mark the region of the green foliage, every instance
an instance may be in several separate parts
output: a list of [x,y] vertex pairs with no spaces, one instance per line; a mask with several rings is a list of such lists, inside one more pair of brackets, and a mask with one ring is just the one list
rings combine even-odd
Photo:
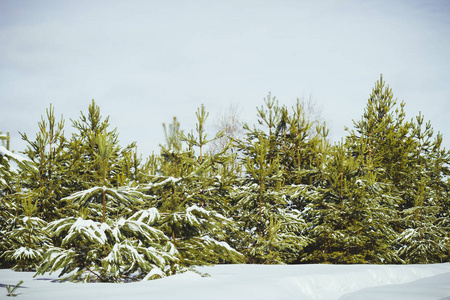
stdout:
[[78,131],[71,139],[68,146],[68,150],[71,154],[69,162],[72,186],[77,188],[70,193],[81,190],[87,189],[93,186],[98,186],[101,181],[102,185],[113,186],[118,186],[124,173],[130,174],[130,169],[125,169],[126,161],[135,146],[134,142],[122,149],[119,145],[117,129],[109,130],[109,117],[102,120],[100,109],[93,100],[89,106],[87,116],[82,111],[79,120],[72,121],[73,125]]
[[100,219],[103,223],[108,218],[113,218],[119,215],[122,216],[128,216],[133,212],[133,208],[138,206],[144,203],[145,196],[135,188],[125,186],[117,188],[108,188],[105,186],[101,187],[93,187],[87,190],[80,191],[62,199],[68,203],[73,205],[76,207],[87,207],[89,211],[89,215],[94,219]]
[[[382,77],[377,82],[370,96],[364,113],[360,121],[354,121],[355,130],[351,131],[348,139],[351,145],[353,151],[353,155],[357,155],[363,158],[365,164],[375,171],[382,182],[392,182],[399,191],[408,191],[410,179],[410,168],[414,166],[415,162],[413,154],[416,150],[417,146],[412,136],[412,122],[405,121],[404,102],[397,107],[397,101],[394,97],[391,88],[385,84]],[[400,193],[403,200],[402,206],[411,206],[413,200],[409,193]]]
[[332,159],[328,162],[324,178],[325,185],[314,190],[311,201],[307,206],[306,216],[311,225],[309,231],[309,235],[314,241],[306,252],[303,260],[310,262],[351,263],[382,263],[398,261],[394,248],[396,234],[392,229],[391,221],[396,219],[396,207],[399,200],[389,195],[389,185],[379,182],[375,173],[366,171],[361,156],[354,158],[347,154],[350,150],[347,144],[339,144],[333,147],[331,155]]
[[[228,159],[224,155],[225,149],[215,154],[203,154],[202,147],[209,143],[203,130],[207,115],[203,107],[197,111],[198,122],[197,127],[198,139],[193,134],[185,136],[176,117],[170,125],[163,124],[166,137],[166,144],[161,146],[161,160],[159,172],[149,178],[152,182],[143,187],[153,199],[152,203],[161,210],[162,216],[160,227],[168,235],[180,253],[181,263],[185,265],[225,262],[242,262],[242,255],[228,245],[227,240],[227,230],[233,230],[234,225],[233,221],[226,218],[216,210],[227,212],[220,200],[224,198],[218,198],[218,193],[223,192],[220,185],[216,185],[218,177],[215,172],[223,169]],[[199,147],[199,156],[195,156],[194,146]]]
[[35,216],[37,209],[37,201],[32,202],[32,195],[30,194],[23,198],[21,207],[23,212],[19,218],[15,218],[15,227],[10,231],[5,234],[5,238],[9,243],[9,250],[5,251],[1,256],[7,260],[15,263],[13,270],[30,270],[35,269],[42,259],[46,248],[50,246],[51,242],[49,238],[43,233],[43,228],[48,224],[45,221]]
[[66,141],[64,137],[64,121],[61,117],[61,122],[56,122],[54,113],[54,109],[50,104],[50,108],[46,110],[46,119],[42,118],[38,124],[39,130],[35,140],[30,140],[26,134],[22,134],[22,139],[28,143],[25,153],[33,163],[33,167],[24,168],[21,174],[22,179],[26,188],[33,190],[34,196],[36,200],[38,210],[37,215],[47,221],[51,221],[61,216],[61,212],[59,210],[63,208],[63,204],[58,200],[68,194],[65,188],[70,184],[65,179],[65,175],[67,171],[66,165],[64,162],[67,158]]
[[448,209],[449,205],[449,185],[444,179],[449,173],[450,154],[445,149],[441,149],[442,137],[439,133],[433,141],[433,130],[429,122],[424,125],[424,118],[420,113],[413,125],[413,131],[412,136],[417,146],[412,155],[414,159],[414,164],[409,170],[411,175],[410,186],[407,190],[410,198],[414,200],[413,204],[408,205],[402,212],[401,233],[398,240],[399,246],[399,254],[408,263],[419,263],[442,262],[448,260],[448,248],[449,240],[448,231],[450,227]]
[[[230,193],[234,206],[231,210],[240,227],[240,233],[238,237],[242,242],[237,248],[246,253],[249,262],[260,263],[291,262],[297,259],[303,247],[307,245],[309,241],[307,237],[302,234],[306,225],[302,215],[293,205],[291,197],[298,192],[296,186],[286,184],[287,181],[296,181],[295,175],[290,172],[292,167],[296,173],[297,168],[289,166],[289,162],[281,157],[286,157],[288,149],[287,141],[290,136],[286,131],[293,129],[287,124],[293,119],[289,119],[286,107],[280,108],[274,98],[269,94],[266,103],[267,110],[262,107],[258,110],[260,124],[268,128],[268,133],[263,129],[244,127],[247,131],[246,137],[237,144],[245,171],[242,178]],[[284,161],[285,165],[280,164],[280,160]]]
[[24,280],[19,281],[19,283],[17,283],[13,288],[10,284],[6,285],[7,292],[7,296],[17,297],[16,296],[18,295],[13,293],[17,290],[15,289],[19,288],[22,285],[23,281]]
[[145,217],[149,212],[141,211],[126,219],[122,218],[106,223],[101,223],[91,220],[86,220],[80,217],[70,217],[51,222],[45,229],[51,237],[61,239],[61,247],[51,247],[45,253],[42,263],[37,270],[37,274],[60,271],[60,276],[66,276],[70,280],[120,282],[161,277],[171,274],[173,265],[177,260],[177,251],[162,231],[155,229],[150,225],[159,217],[157,211],[152,213],[157,217],[153,218]]
[[87,112],[71,122],[76,132],[68,140],[64,136],[64,119],[56,122],[52,105],[38,124],[39,129],[34,140],[22,135],[28,145],[23,157],[9,150],[8,137],[0,132],[0,246],[1,266],[19,269],[37,269],[37,273],[54,272],[74,281],[124,282],[157,278],[174,274],[194,265],[225,263],[432,263],[449,260],[450,152],[442,147],[443,138],[421,114],[408,122],[404,109],[405,103],[394,98],[392,90],[380,77],[370,95],[363,115],[340,143],[330,144],[327,127],[311,117],[310,107],[298,100],[292,107],[283,106],[269,93],[261,107],[257,108],[257,126],[242,125],[243,135],[236,135],[237,129],[230,131],[228,127],[241,124],[236,119],[230,120],[216,134],[207,133],[208,113],[203,104],[196,112],[197,123],[194,130],[184,131],[175,116],[170,124],[163,124],[165,139],[159,153],[144,158],[138,157],[136,144],[121,147],[117,129],[110,129],[109,118],[102,118],[99,107],[92,101]]

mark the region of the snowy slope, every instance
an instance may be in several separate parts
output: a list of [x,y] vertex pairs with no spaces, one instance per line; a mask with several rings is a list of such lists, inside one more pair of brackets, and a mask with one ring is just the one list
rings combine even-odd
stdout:
[[[0,283],[3,287],[7,284],[14,284],[24,279],[23,288],[18,289],[18,299],[44,299],[48,300],[65,299],[106,299],[110,300],[129,299],[193,299],[197,300],[208,299],[218,300],[225,299],[256,299],[260,300],[269,299],[325,299],[329,300],[338,299],[348,300],[361,299],[409,299],[442,299],[450,296],[450,264],[437,264],[433,265],[401,265],[397,266],[361,265],[224,265],[201,267],[196,269],[208,278],[193,272],[188,272],[170,277],[151,281],[124,284],[94,283],[86,284],[65,282],[60,284],[54,280],[56,276],[41,276],[33,278],[33,273],[22,273],[9,270],[0,270]],[[6,299],[6,288],[0,294],[0,299]]]

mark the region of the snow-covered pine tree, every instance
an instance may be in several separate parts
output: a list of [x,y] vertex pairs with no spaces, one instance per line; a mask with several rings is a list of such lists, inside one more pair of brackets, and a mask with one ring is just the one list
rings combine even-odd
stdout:
[[[193,134],[187,136],[182,133],[179,123],[175,117],[170,125],[163,124],[166,138],[166,144],[161,146],[161,165],[158,174],[149,177],[151,182],[144,187],[153,199],[156,206],[160,209],[162,217],[160,224],[161,228],[171,239],[179,251],[182,264],[189,265],[221,262],[225,261],[232,262],[240,261],[242,255],[233,249],[225,242],[226,236],[224,228],[231,225],[231,221],[212,209],[216,207],[214,181],[205,175],[211,172],[214,164],[222,160],[218,154],[211,155],[201,152],[202,156],[197,157],[194,152],[193,146],[205,145],[206,139],[201,125],[197,124],[197,132],[202,138],[196,139]],[[204,108],[198,110],[197,115],[200,123],[205,122]],[[187,149],[183,149],[183,141],[187,142]]]
[[37,209],[36,216],[48,221],[52,221],[62,216],[61,210],[65,204],[59,201],[63,197],[68,195],[68,189],[71,183],[67,181],[67,162],[68,157],[65,137],[64,136],[64,121],[61,116],[61,121],[56,122],[54,111],[54,107],[50,106],[46,111],[46,120],[43,116],[38,124],[39,131],[36,135],[35,140],[30,140],[26,134],[21,133],[22,139],[28,143],[25,153],[33,163],[34,167],[25,169],[21,174],[24,188],[32,190],[37,204]]
[[450,173],[448,167],[450,163],[450,153],[441,147],[443,137],[439,134],[433,140],[433,130],[430,122],[423,124],[424,118],[420,113],[414,123],[413,138],[417,145],[414,157],[416,162],[410,170],[410,194],[416,194],[415,205],[402,211],[402,232],[398,239],[399,245],[399,255],[408,263],[433,263],[447,261],[449,240],[448,231],[450,227],[449,214],[449,187],[446,178]]
[[[188,189],[196,191],[193,195],[196,200],[190,201],[197,204],[201,207],[221,208],[221,203],[218,202],[214,203],[216,198],[211,195],[211,187],[216,179],[213,170],[223,166],[230,161],[227,158],[224,154],[227,150],[227,145],[223,148],[215,153],[208,153],[204,150],[210,143],[222,137],[223,133],[219,132],[211,139],[209,140],[205,129],[206,125],[206,121],[209,115],[206,111],[203,103],[200,108],[197,109],[196,115],[197,119],[196,128],[196,135],[192,132],[186,135],[181,131],[182,141],[186,142],[188,149],[192,151],[185,157],[190,160],[192,165],[195,170],[195,180],[190,181],[191,185]],[[198,147],[198,153],[196,150],[194,147]]]
[[7,140],[9,140],[7,135],[3,134],[0,130],[0,195],[4,196],[11,193],[12,189],[12,180],[16,174],[12,168],[10,161],[12,159],[14,160],[15,155],[11,152],[9,150],[5,145]]
[[[3,140],[0,143],[0,223],[0,255],[2,255],[5,251],[10,250],[14,247],[11,240],[7,237],[10,231],[16,228],[16,218],[20,213],[20,198],[21,184],[20,175],[21,171],[28,168],[32,168],[32,162],[26,158],[13,152],[8,149],[9,143],[6,141],[6,148],[3,144]],[[0,267],[12,267],[11,262],[6,260],[0,260]],[[5,140],[8,140],[8,134]],[[0,136],[5,137],[5,135]]]
[[377,174],[377,180],[391,185],[390,196],[402,198],[397,211],[403,217],[397,220],[393,227],[400,235],[398,239],[399,254],[406,262],[439,262],[449,257],[446,248],[448,227],[448,186],[447,177],[449,173],[449,153],[441,147],[442,137],[439,133],[433,142],[433,130],[430,124],[423,124],[423,116],[419,115],[416,119],[409,122],[405,121],[404,102],[397,107],[392,91],[380,76],[370,96],[363,116],[360,121],[354,122],[355,128],[348,138],[352,146],[353,155],[360,155],[359,149],[364,145],[366,150],[363,156],[366,165],[370,165]]
[[33,270],[38,266],[42,259],[45,251],[51,244],[51,240],[44,234],[43,229],[48,223],[36,216],[37,210],[37,200],[33,201],[33,194],[29,193],[26,195],[21,197],[21,207],[22,213],[19,217],[14,218],[15,228],[8,232],[6,234],[4,238],[9,242],[9,250],[5,251],[1,256],[3,258],[14,263],[13,269],[22,271]]
[[50,247],[45,254],[41,264],[37,270],[37,274],[60,271],[59,276],[74,281],[128,282],[132,281],[158,278],[172,274],[177,258],[177,251],[163,232],[150,226],[159,219],[159,213],[154,207],[147,210],[140,210],[127,219],[121,217],[104,223],[83,218],[84,216],[66,218],[51,222],[44,230],[53,238],[61,240],[61,247]]
[[[277,146],[278,156],[284,172],[284,176],[283,180],[286,185],[293,184],[309,184],[316,183],[322,170],[323,162],[325,157],[324,152],[326,151],[328,131],[324,124],[317,123],[316,120],[309,120],[306,115],[305,110],[301,102],[297,99],[296,105],[292,107],[292,114],[290,114],[288,108],[284,106],[280,108],[280,117],[277,125],[275,134]],[[312,127],[315,123],[315,128]]]
[[[397,106],[397,99],[394,99],[392,90],[381,77],[376,83],[369,98],[361,120],[357,121],[353,121],[355,129],[350,131],[348,138],[352,148],[353,155],[362,155],[366,164],[370,162],[371,166],[378,171],[378,177],[380,181],[393,183],[394,186],[403,200],[401,204],[401,208],[410,207],[414,204],[415,198],[414,193],[410,193],[410,170],[414,164],[413,153],[416,151],[417,145],[412,138],[412,122],[405,121],[404,102]],[[360,150],[362,142],[366,150],[365,153],[361,154]]]
[[124,181],[121,175],[132,175],[128,172],[124,172],[124,159],[135,147],[135,143],[128,145],[124,148],[119,147],[117,128],[110,130],[109,117],[106,117],[103,121],[100,111],[100,107],[95,104],[93,99],[88,108],[88,113],[85,115],[82,111],[79,120],[72,120],[73,127],[77,129],[77,133],[73,134],[68,147],[71,154],[69,164],[69,169],[68,174],[71,178],[73,188],[70,192],[82,191],[98,184],[98,179],[102,177],[101,170],[102,163],[98,156],[99,155],[97,138],[101,135],[105,136],[110,141],[112,150],[108,158],[108,180],[111,186],[120,186],[120,182]]
[[5,134],[6,133],[3,133],[0,129],[0,144],[5,147],[6,147],[7,150],[9,150],[10,142],[9,132]]
[[245,146],[241,145],[244,151],[246,174],[244,184],[251,192],[256,197],[249,197],[255,199],[250,199],[246,197],[244,202],[240,201],[249,215],[248,224],[245,226],[251,228],[255,227],[259,236],[264,238],[266,227],[264,223],[268,216],[263,217],[263,211],[266,211],[266,202],[270,202],[266,194],[270,192],[269,188],[274,189],[279,191],[281,187],[282,173],[278,159],[271,160],[268,158],[269,154],[269,139],[261,132],[255,143],[249,141]]
[[71,195],[61,199],[78,207],[87,207],[91,219],[100,221],[104,223],[109,219],[113,219],[120,216],[125,217],[132,215],[135,211],[139,210],[140,205],[144,204],[145,195],[140,192],[137,187],[127,186],[114,187],[115,182],[117,185],[117,176],[113,169],[119,161],[117,157],[120,150],[117,144],[115,132],[109,133],[105,131],[97,134],[95,138],[90,138],[95,144],[90,146],[96,151],[92,153],[95,159],[90,166],[96,169],[92,174],[91,180],[89,188],[76,192]]
[[361,155],[354,157],[348,144],[341,143],[333,146],[330,156],[326,163],[324,178],[324,186],[318,187],[309,195],[310,203],[306,206],[304,214],[308,222],[308,235],[314,242],[307,247],[303,261],[317,263],[321,262],[342,263],[386,263],[399,261],[394,246],[397,235],[392,226],[392,220],[396,220],[397,206],[400,198],[390,195],[390,186],[378,180],[377,174],[370,165],[365,164]]
[[242,179],[230,194],[233,205],[233,215],[241,227],[241,232],[239,248],[247,255],[249,262],[258,263],[285,263],[294,261],[298,256],[301,250],[307,243],[307,239],[302,234],[305,227],[305,223],[298,210],[290,206],[289,193],[292,189],[288,186],[283,185],[285,168],[280,165],[280,159],[284,141],[279,141],[286,135],[278,135],[281,126],[277,126],[277,122],[282,122],[287,117],[285,108],[280,109],[275,101],[269,94],[266,104],[267,110],[263,108],[258,110],[260,124],[267,127],[267,132],[256,128],[252,129],[246,124],[244,128],[247,132],[245,138],[239,142],[237,146],[241,153],[242,163],[245,167],[244,175]]
[[151,226],[160,217],[155,208],[140,210],[146,197],[134,187],[128,186],[113,187],[113,180],[117,179],[111,170],[116,160],[111,158],[119,151],[114,135],[105,131],[97,134],[95,138],[89,138],[96,144],[90,146],[96,151],[92,153],[95,160],[91,162],[90,166],[95,168],[91,178],[98,180],[87,183],[95,186],[76,192],[63,199],[73,207],[81,208],[78,217],[70,216],[51,222],[45,229],[48,235],[58,242],[59,246],[49,248],[38,270],[38,274],[61,270],[60,276],[66,275],[72,280],[95,281],[129,281],[159,277],[171,274],[176,258],[177,252],[162,231],[156,229]]
[[117,186],[127,185],[131,184],[132,185],[136,185],[140,183],[144,182],[145,179],[142,173],[142,168],[146,167],[143,162],[142,157],[138,157],[137,151],[137,147],[136,145],[132,151],[128,151],[122,152],[122,158],[119,163],[120,167],[120,171],[117,175],[118,179],[117,180]]
[[[17,208],[16,201],[12,201],[11,192],[15,190],[13,190],[13,180],[15,173],[11,170],[8,159],[4,159],[4,155],[0,155],[0,199],[1,197],[0,206],[0,255],[2,255],[6,250],[10,249],[11,246],[6,237],[8,233],[14,226],[12,221],[14,216],[18,209]],[[9,266],[5,259],[0,262],[0,267],[7,267]]]

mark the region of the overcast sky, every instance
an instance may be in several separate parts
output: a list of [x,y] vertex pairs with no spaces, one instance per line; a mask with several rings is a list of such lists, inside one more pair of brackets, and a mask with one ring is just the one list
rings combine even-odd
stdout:
[[33,138],[38,129],[37,123],[52,102],[57,116],[63,114],[66,121],[66,137],[72,132],[70,118],[78,119],[81,110],[85,113],[92,98],[99,105],[103,116],[110,116],[111,127],[117,127],[122,146],[136,140],[140,151],[146,155],[159,150],[159,144],[164,142],[162,124],[177,116],[184,130],[195,129],[195,111],[203,102],[210,113],[209,126],[213,126],[215,117],[232,103],[237,104],[243,120],[254,124],[256,111],[269,91],[283,104],[293,105],[297,98],[313,98],[323,110],[323,116],[331,129],[331,140],[338,140],[345,135],[344,126],[352,127],[352,120],[360,118],[372,89],[381,74],[393,90],[395,98],[405,101],[408,119],[421,112],[431,121],[435,130],[443,133],[445,147],[450,148],[450,123],[447,119],[450,112],[450,1],[356,1],[252,1],[248,0],[226,1],[79,1],[45,1],[0,0],[0,131],[11,133],[12,150],[22,150],[26,146],[17,132],[22,132]]

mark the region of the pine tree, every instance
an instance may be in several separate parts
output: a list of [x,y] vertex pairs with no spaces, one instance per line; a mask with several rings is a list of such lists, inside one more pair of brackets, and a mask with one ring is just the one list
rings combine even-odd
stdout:
[[128,152],[128,151],[122,153],[123,157],[119,164],[120,164],[120,173],[116,176],[118,177],[117,182],[117,186],[126,185],[137,185],[145,181],[143,174],[143,168],[146,168],[145,163],[143,163],[142,156],[138,157],[137,152],[137,146],[135,146],[133,150]]
[[[159,172],[155,175],[148,177],[151,181],[145,188],[153,199],[153,202],[162,212],[161,228],[169,237],[180,252],[181,263],[185,265],[211,263],[222,261],[236,262],[241,260],[241,254],[234,250],[224,241],[227,237],[224,231],[225,227],[232,226],[232,222],[213,209],[217,207],[215,199],[214,176],[207,177],[206,174],[211,174],[214,165],[222,161],[218,154],[211,155],[199,150],[201,156],[196,156],[193,146],[203,147],[207,141],[202,128],[207,115],[203,107],[197,111],[198,122],[197,129],[199,136],[196,140],[194,134],[185,136],[176,117],[170,125],[163,124],[166,137],[166,144],[161,146],[161,164]],[[187,149],[183,149],[183,142],[187,143]]]
[[[405,121],[404,102],[397,107],[397,101],[394,97],[391,89],[380,76],[370,96],[365,110],[363,116],[360,121],[354,121],[355,130],[352,130],[348,138],[353,148],[354,155],[362,155],[366,164],[370,164],[378,173],[378,177],[381,181],[392,183],[399,192],[403,200],[402,207],[411,207],[414,202],[414,195],[408,193],[410,180],[409,175],[409,170],[413,166],[414,162],[411,155],[417,147],[411,136],[412,127],[412,123]],[[357,149],[361,149],[363,143],[366,152],[362,153]]]
[[91,185],[91,187],[74,193],[62,199],[70,204],[81,207],[88,207],[90,218],[100,221],[104,223],[109,219],[113,219],[119,216],[129,216],[138,210],[139,205],[144,204],[145,195],[140,192],[137,187],[125,186],[114,187],[117,182],[117,175],[112,171],[117,164],[119,148],[117,144],[115,132],[109,133],[105,132],[98,133],[95,139],[91,138],[94,144],[90,146],[96,151],[91,153],[95,159],[91,162],[90,166],[94,169],[89,183],[84,183]]
[[41,264],[37,270],[37,274],[60,271],[59,277],[64,276],[73,281],[80,281],[125,282],[138,280],[159,278],[171,274],[177,259],[177,251],[162,232],[150,225],[158,220],[159,214],[155,208],[150,210],[139,211],[127,219],[121,217],[107,223],[102,223],[87,219],[85,211],[81,211],[82,216],[76,217],[70,217],[51,222],[44,230],[53,238],[61,240],[61,247],[50,247],[45,254]]
[[34,167],[25,169],[21,174],[24,182],[24,187],[33,190],[37,203],[37,215],[45,220],[50,221],[54,220],[61,216],[60,210],[65,206],[58,200],[68,195],[67,188],[71,185],[66,179],[67,168],[66,167],[67,154],[66,141],[64,135],[64,120],[56,122],[54,113],[54,109],[50,104],[50,108],[46,110],[46,120],[42,117],[38,124],[39,130],[34,141],[29,139],[26,134],[22,134],[22,139],[28,143],[27,148],[24,153],[28,156],[33,163]]
[[[159,213],[153,208],[144,207],[146,196],[135,186],[130,185],[137,177],[137,170],[131,174],[128,164],[134,144],[122,149],[118,144],[118,135],[116,130],[108,131],[108,118],[102,121],[99,107],[92,101],[87,117],[82,113],[79,121],[72,122],[79,132],[74,135],[66,148],[73,154],[64,162],[67,166],[66,179],[72,183],[71,194],[60,200],[67,203],[65,216],[50,223],[45,230],[55,242],[55,246],[49,248],[38,269],[38,273],[61,271],[60,276],[67,275],[73,280],[94,281],[125,281],[155,278],[171,274],[177,260],[177,252],[163,232],[152,227],[159,217]],[[137,169],[138,162],[134,156],[133,168]]]
[[20,217],[15,220],[16,227],[5,235],[5,239],[9,241],[10,249],[4,252],[2,256],[4,258],[15,263],[13,270],[31,270],[35,269],[42,259],[45,251],[51,244],[50,239],[43,233],[43,229],[47,224],[45,221],[35,216],[37,212],[37,200],[33,204],[32,197],[30,193],[22,198],[21,208],[23,213]]
[[[32,163],[30,160],[7,149],[9,143],[7,141],[6,146],[0,145],[0,226],[0,255],[14,247],[14,243],[9,238],[10,232],[16,228],[16,218],[20,213],[20,199],[21,185],[21,181],[19,175],[22,170],[32,168]],[[11,261],[5,260],[0,260],[0,267],[11,267]],[[8,140],[8,135],[6,135],[6,139]]]
[[280,158],[285,154],[287,141],[286,135],[289,119],[285,107],[280,108],[274,98],[269,94],[266,104],[267,110],[263,108],[258,109],[259,124],[266,126],[265,130],[256,128],[252,129],[247,125],[243,126],[247,132],[246,138],[241,141],[237,145],[241,152],[242,164],[245,168],[243,178],[231,193],[230,197],[234,202],[233,214],[241,227],[241,248],[247,255],[250,262],[263,263],[285,263],[294,261],[303,247],[308,243],[308,239],[303,236],[305,225],[300,213],[292,204],[289,197],[297,192],[297,188],[284,184],[285,179],[291,176],[285,174],[290,171],[287,167],[280,164]]
[[[19,172],[26,169],[33,168],[33,164],[31,160],[24,156],[15,153],[9,150],[9,135],[3,135],[0,130],[0,195],[5,196],[14,193],[16,189],[15,185],[20,181],[17,177]],[[3,146],[3,141],[6,141],[7,147]]]
[[447,254],[446,247],[448,238],[446,234],[448,226],[448,200],[448,184],[445,179],[448,173],[448,152],[441,148],[442,136],[438,135],[436,139],[432,142],[433,132],[430,123],[424,124],[423,118],[420,114],[415,120],[405,121],[404,102],[398,108],[391,89],[384,83],[382,76],[374,88],[370,97],[362,119],[358,122],[354,122],[356,130],[351,132],[349,139],[352,145],[353,156],[361,156],[365,164],[371,168],[371,172],[376,173],[378,180],[392,186],[389,192],[390,196],[402,198],[397,211],[401,216],[392,227],[400,234],[397,239],[398,254],[407,262],[421,262],[442,261]]
[[247,207],[248,212],[252,218],[249,220],[250,224],[246,226],[257,227],[259,237],[263,237],[265,229],[263,217],[263,211],[266,211],[267,193],[270,193],[267,188],[271,186],[280,189],[281,173],[278,159],[268,161],[269,149],[269,140],[267,139],[261,134],[257,142],[251,145],[246,146],[247,153],[245,153],[245,165],[247,174],[246,183],[250,185],[249,188],[253,185],[256,189],[256,196],[251,205],[252,208]]
[[10,151],[3,146],[0,146],[0,195],[5,195],[10,194],[13,188],[12,185],[12,181],[15,174],[15,173],[10,163],[10,159],[14,157]]
[[109,117],[106,117],[103,121],[100,111],[100,107],[95,104],[94,99],[89,106],[87,116],[82,111],[79,120],[72,120],[73,126],[78,132],[73,135],[69,143],[68,149],[71,154],[68,174],[70,174],[73,188],[72,192],[83,190],[91,187],[97,185],[98,179],[102,177],[102,163],[98,156],[101,155],[98,149],[99,145],[98,140],[100,136],[104,136],[110,145],[111,149],[108,154],[107,161],[109,167],[108,172],[108,182],[113,186],[117,186],[123,172],[123,163],[124,159],[135,147],[135,142],[122,149],[119,144],[117,128],[110,130]]
[[196,202],[199,206],[204,207],[209,205],[209,201],[215,198],[208,195],[207,191],[214,181],[211,170],[213,166],[223,165],[228,162],[223,154],[228,150],[226,146],[215,154],[209,153],[205,153],[205,147],[215,140],[219,139],[223,134],[222,132],[218,132],[213,139],[208,139],[205,128],[206,126],[206,121],[209,115],[206,111],[204,106],[202,103],[201,108],[197,109],[196,116],[197,117],[196,130],[197,134],[191,133],[186,136],[181,131],[182,140],[186,142],[189,150],[194,151],[193,147],[198,147],[198,156],[196,160],[194,153],[190,153],[185,157],[190,157],[193,168],[195,168],[202,171],[196,171],[196,180],[191,181],[192,186],[189,188],[199,191],[195,194]]
[[[90,146],[96,151],[92,153],[95,160],[89,165],[94,168],[89,184],[96,186],[74,193],[63,200],[73,206],[81,209],[81,216],[70,216],[51,222],[45,229],[52,238],[60,242],[60,246],[53,247],[48,250],[38,270],[39,274],[49,271],[61,270],[60,276],[73,272],[71,280],[96,281],[125,281],[159,277],[170,274],[171,264],[177,260],[176,251],[163,233],[151,226],[157,217],[148,218],[147,223],[142,221],[143,215],[151,213],[137,209],[143,204],[146,197],[134,187],[126,186],[114,187],[112,182],[117,178],[110,172],[116,161],[111,158],[118,152],[114,134],[109,134],[105,131],[97,134],[96,138],[90,140],[96,144]],[[158,211],[152,213],[159,218]]]
[[9,152],[9,145],[10,141],[9,132],[5,134],[0,130],[0,142],[2,145],[2,146],[6,147],[6,148]]
[[339,144],[334,146],[329,159],[326,163],[326,172],[323,177],[326,185],[315,189],[309,197],[311,201],[305,209],[305,216],[309,224],[308,236],[315,241],[307,249],[303,260],[308,262],[355,263],[386,263],[399,261],[394,248],[394,243],[397,236],[390,221],[396,219],[396,209],[399,199],[390,195],[390,186],[377,180],[377,175],[370,166],[366,166],[361,155],[352,157],[350,148],[348,144]]
[[[373,89],[361,118],[343,141],[332,146],[327,139],[328,128],[309,116],[309,108],[301,101],[288,109],[269,93],[261,107],[257,108],[258,126],[243,125],[245,136],[227,136],[228,126],[241,124],[234,119],[210,139],[206,133],[208,115],[203,104],[196,112],[196,129],[185,134],[176,118],[169,124],[163,124],[165,140],[160,153],[150,155],[145,162],[138,156],[136,143],[121,148],[117,129],[110,130],[109,118],[102,119],[99,107],[92,100],[87,113],[71,123],[76,131],[69,140],[64,137],[64,120],[56,121],[53,107],[48,108],[38,124],[39,129],[34,140],[22,135],[28,145],[23,157],[9,150],[9,136],[0,132],[0,246],[1,266],[24,270],[37,268],[37,274],[56,271],[74,281],[95,281],[124,282],[163,277],[185,270],[187,266],[206,264],[246,262],[253,263],[431,263],[448,261],[450,256],[450,197],[450,152],[442,147],[442,134],[435,135],[430,123],[425,123],[422,114],[407,122],[404,102],[398,103],[381,75]],[[227,142],[218,148],[210,145],[219,140]]]
[[[318,184],[322,176],[324,161],[329,145],[327,140],[328,130],[324,124],[317,123],[317,121],[308,119],[305,113],[305,109],[298,99],[296,105],[292,108],[293,114],[289,115],[287,107],[281,107],[281,116],[280,121],[277,126],[276,135],[278,143],[277,147],[279,152],[280,162],[284,171],[284,182],[286,185],[293,184]],[[312,127],[315,123],[315,128]]]
[[424,127],[424,118],[420,113],[414,124],[413,139],[418,145],[415,152],[415,164],[410,170],[411,175],[409,193],[416,195],[414,205],[402,211],[403,218],[402,225],[403,230],[398,240],[400,245],[399,254],[409,263],[428,263],[441,262],[448,259],[448,230],[449,226],[448,213],[448,184],[445,179],[449,173],[448,165],[450,161],[450,153],[444,149],[441,149],[442,137],[439,133],[433,141],[433,130],[429,121]]

